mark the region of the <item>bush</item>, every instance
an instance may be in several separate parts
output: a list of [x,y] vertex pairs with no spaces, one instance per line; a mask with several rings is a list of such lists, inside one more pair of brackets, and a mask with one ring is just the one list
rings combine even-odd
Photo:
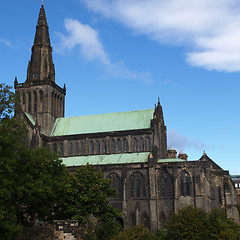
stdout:
[[145,226],[140,225],[136,225],[125,229],[116,236],[111,239],[114,240],[130,240],[134,239],[143,240],[155,240],[157,239],[155,235],[148,230],[150,229],[143,227]]

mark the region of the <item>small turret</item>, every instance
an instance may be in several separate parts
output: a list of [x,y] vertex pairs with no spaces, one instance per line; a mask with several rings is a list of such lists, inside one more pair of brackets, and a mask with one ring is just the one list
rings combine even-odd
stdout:
[[178,158],[183,160],[187,160],[188,158],[188,156],[182,149],[179,153]]
[[168,158],[177,158],[177,152],[172,145],[168,148],[168,150],[167,155],[168,153]]

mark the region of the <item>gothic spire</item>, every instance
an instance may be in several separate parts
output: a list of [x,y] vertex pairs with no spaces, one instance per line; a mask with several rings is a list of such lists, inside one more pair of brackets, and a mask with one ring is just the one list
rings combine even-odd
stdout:
[[42,3],[41,8],[39,14],[36,30],[34,42],[32,49],[31,61],[29,61],[28,69],[27,74],[27,82],[34,81],[50,80],[55,82],[55,73],[54,66],[52,58],[52,48],[51,46],[47,20],[44,7]]

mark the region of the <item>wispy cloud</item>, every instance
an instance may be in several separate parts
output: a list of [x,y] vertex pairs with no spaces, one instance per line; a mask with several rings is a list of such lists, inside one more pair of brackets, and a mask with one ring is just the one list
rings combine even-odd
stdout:
[[205,150],[206,146],[201,140],[197,139],[190,139],[185,136],[184,136],[179,133],[174,129],[170,129],[168,132],[168,142],[169,146],[172,145],[175,149],[179,150],[177,151],[184,149],[182,150],[189,148],[197,150],[201,150],[201,151]]
[[98,32],[90,26],[86,24],[83,24],[79,21],[75,19],[65,19],[65,27],[68,35],[60,34],[61,43],[59,45],[61,51],[67,50],[65,49],[71,50],[79,47],[80,52],[88,61],[97,60],[104,66],[106,73],[112,77],[117,77],[129,79],[136,79],[142,80],[148,83],[152,83],[152,77],[150,73],[146,72],[137,72],[129,70],[123,61],[116,63],[112,62],[103,45],[100,40]]
[[12,44],[8,41],[4,39],[0,38],[0,44],[3,44],[9,47],[12,47]]
[[186,60],[189,64],[205,68],[211,70],[226,71],[231,72],[240,71],[240,3],[236,0],[179,0],[111,0],[83,0],[89,9],[110,18],[117,20],[133,30],[137,34],[143,34],[161,43],[178,45],[186,47]]

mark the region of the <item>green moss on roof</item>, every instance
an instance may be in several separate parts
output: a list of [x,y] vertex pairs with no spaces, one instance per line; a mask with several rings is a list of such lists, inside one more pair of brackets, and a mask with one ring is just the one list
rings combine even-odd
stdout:
[[79,166],[88,164],[95,165],[115,164],[135,163],[140,163],[147,162],[148,160],[149,152],[144,152],[142,153],[127,153],[121,154],[101,155],[79,156],[60,158],[64,161],[63,162],[67,167],[74,166]]
[[123,131],[127,130],[144,129],[150,128],[151,119],[153,118],[154,109],[148,109],[146,110],[134,111],[103,114],[92,115],[75,117],[63,118],[58,118],[56,121],[52,131],[51,136],[59,136],[80,134],[97,133],[104,132]]

